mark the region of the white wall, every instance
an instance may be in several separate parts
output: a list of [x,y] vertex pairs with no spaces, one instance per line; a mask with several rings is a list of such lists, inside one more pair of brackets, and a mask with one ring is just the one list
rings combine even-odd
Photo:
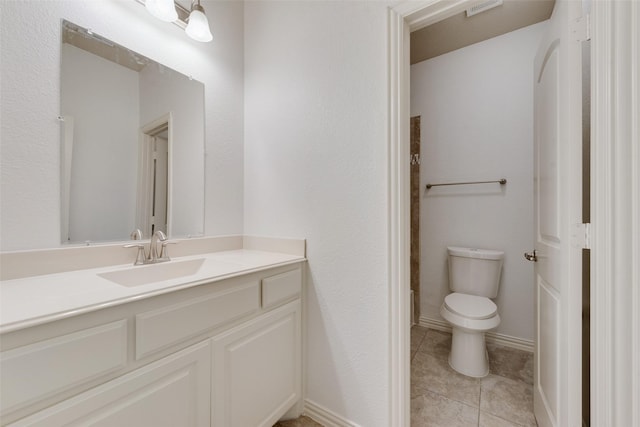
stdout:
[[205,234],[210,235],[241,233],[243,225],[243,32],[243,3],[235,1],[201,1],[211,22],[214,42],[204,44],[190,40],[178,26],[159,21],[148,14],[142,5],[134,1],[100,0],[32,1],[0,1],[0,88],[2,125],[0,131],[1,169],[0,250],[55,247],[60,245],[60,125],[56,119],[60,112],[60,59],[61,19],[67,19],[170,67],[205,84],[206,156]]
[[307,399],[359,425],[370,427],[388,427],[388,347],[389,343],[387,247],[387,8],[384,2],[270,2],[246,2],[245,16],[245,234],[306,237],[309,262],[307,316]]
[[[477,247],[504,250],[505,257],[499,293],[496,301],[502,321],[496,332],[527,340],[533,340],[534,328],[533,264],[523,259],[523,252],[533,249],[533,58],[546,23],[540,23],[411,66],[411,116],[421,116],[421,182],[423,190],[421,201],[421,309],[423,318],[440,319],[439,308],[448,292],[447,246]],[[423,188],[428,183],[483,180],[490,180],[504,178],[509,181],[504,187],[497,184],[471,186]]]
[[139,116],[139,81],[137,72],[87,52],[69,44],[63,44],[63,52],[61,89],[64,94],[61,100],[61,115],[74,117],[73,140],[69,213],[69,239],[74,242],[112,240],[114,236],[127,236],[135,226],[136,190],[137,168]]

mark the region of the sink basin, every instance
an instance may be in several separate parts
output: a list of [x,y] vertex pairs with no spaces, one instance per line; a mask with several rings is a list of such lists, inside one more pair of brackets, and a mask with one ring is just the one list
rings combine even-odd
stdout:
[[205,261],[205,258],[182,261],[153,264],[98,274],[99,276],[119,285],[128,287],[132,287],[154,283],[189,276],[197,273]]

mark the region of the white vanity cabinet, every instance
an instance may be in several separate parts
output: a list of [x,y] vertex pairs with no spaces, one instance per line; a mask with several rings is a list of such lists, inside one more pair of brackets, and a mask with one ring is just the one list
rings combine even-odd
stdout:
[[201,427],[209,426],[210,388],[210,342],[205,341],[166,357],[78,395],[18,421],[10,426],[20,427],[91,426],[106,426]]
[[56,426],[71,425],[153,427],[161,426],[270,427],[301,400],[301,308],[302,280],[301,263],[295,263],[184,289],[0,335],[0,424],[12,426]]
[[300,301],[295,301],[220,335],[212,338],[213,371],[212,376],[212,427],[243,427],[250,426],[271,427],[300,397],[300,348]]

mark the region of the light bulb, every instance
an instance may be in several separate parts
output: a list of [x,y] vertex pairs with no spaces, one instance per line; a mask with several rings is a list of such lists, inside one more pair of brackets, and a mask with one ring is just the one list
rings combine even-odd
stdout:
[[172,22],[178,20],[178,15],[176,11],[174,1],[172,0],[146,0],[145,5],[146,9],[155,17],[163,21],[168,22]]
[[202,42],[209,42],[213,38],[209,28],[209,24],[203,8],[199,5],[194,5],[189,17],[187,26],[185,30],[186,34],[193,39]]

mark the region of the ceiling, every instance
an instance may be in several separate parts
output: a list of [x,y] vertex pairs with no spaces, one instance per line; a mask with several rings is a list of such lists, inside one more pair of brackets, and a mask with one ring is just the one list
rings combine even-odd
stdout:
[[411,33],[411,41],[410,62],[414,64],[472,44],[516,30],[549,19],[552,12],[555,0],[505,0],[502,5],[467,18],[465,11],[456,15]]

